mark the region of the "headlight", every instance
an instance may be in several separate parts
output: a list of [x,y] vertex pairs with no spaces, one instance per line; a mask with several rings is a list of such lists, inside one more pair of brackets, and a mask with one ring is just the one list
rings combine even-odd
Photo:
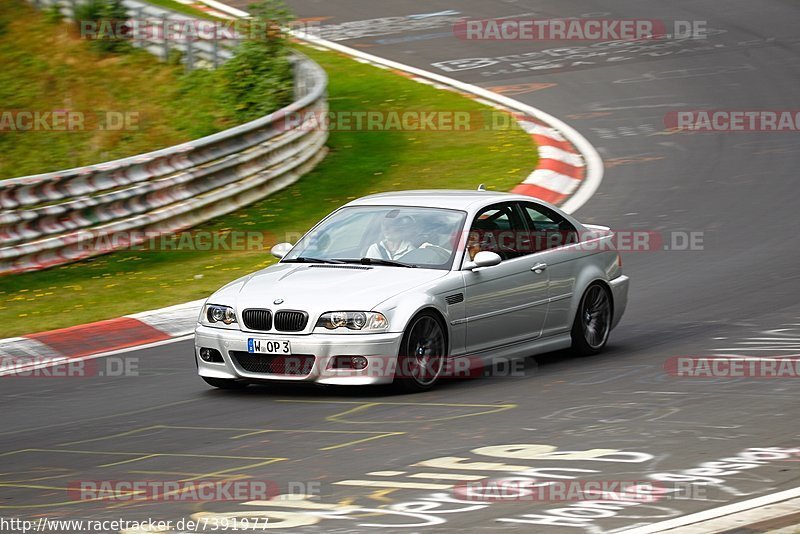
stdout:
[[316,323],[316,327],[323,327],[329,330],[334,330],[338,328],[347,328],[351,330],[360,330],[377,331],[389,329],[389,322],[383,314],[375,312],[360,312],[338,311],[323,314]]
[[211,325],[220,326],[224,325],[227,326],[237,323],[235,311],[232,307],[217,305],[210,304],[212,305],[206,305],[201,317],[201,322]]

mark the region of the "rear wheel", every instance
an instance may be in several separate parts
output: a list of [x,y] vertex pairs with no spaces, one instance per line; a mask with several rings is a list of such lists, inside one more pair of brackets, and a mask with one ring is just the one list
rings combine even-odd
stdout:
[[597,354],[602,351],[606,344],[610,330],[612,314],[611,299],[609,292],[603,285],[595,283],[589,286],[582,298],[578,308],[571,332],[573,350],[580,356],[587,356]]
[[216,388],[228,390],[235,390],[242,389],[248,386],[248,383],[231,379],[227,379],[208,377],[201,377],[206,383]]
[[444,327],[440,319],[431,312],[423,312],[413,318],[402,339],[395,377],[395,384],[402,390],[408,392],[417,392],[431,389],[439,379],[445,362],[447,347]]

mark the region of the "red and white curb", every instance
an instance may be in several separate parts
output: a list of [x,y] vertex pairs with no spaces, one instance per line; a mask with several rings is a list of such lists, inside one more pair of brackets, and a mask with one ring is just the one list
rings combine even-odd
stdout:
[[0,340],[0,377],[28,373],[34,370],[87,359],[91,359],[169,343],[186,338],[192,334],[204,300],[198,300],[161,309],[134,314],[118,318],[12,338]]
[[[512,114],[538,146],[539,156],[538,166],[513,192],[534,197],[559,206],[569,213],[574,212],[590,198],[600,185],[603,175],[603,162],[596,150],[581,134],[562,121],[536,108],[480,87],[386,59],[316,37],[294,34],[297,38],[319,48],[340,52],[359,61],[390,70],[419,82],[439,88],[458,92],[483,103]],[[19,337],[0,340],[0,377],[77,360],[103,357],[112,354],[179,341],[191,335],[204,300],[200,300],[114,319]],[[212,0],[199,0],[211,7],[235,17],[246,17],[247,13]]]
[[539,155],[539,162],[536,170],[519,185],[514,188],[512,192],[538,198],[555,205],[560,205],[581,187],[583,181],[586,176],[586,165],[584,157],[578,152],[575,146],[571,143],[557,130],[540,121],[531,120],[524,116],[516,115],[517,120],[524,130],[532,136],[538,147]]
[[296,38],[319,48],[336,51],[362,62],[389,69],[419,82],[428,84],[440,89],[454,90],[480,102],[512,114],[523,128],[538,145],[539,161],[537,168],[520,184],[511,192],[532,196],[558,206],[571,214],[589,200],[602,182],[604,168],[602,160],[595,148],[578,132],[566,123],[534,107],[480,87],[370,54],[333,42],[309,35],[292,32]]

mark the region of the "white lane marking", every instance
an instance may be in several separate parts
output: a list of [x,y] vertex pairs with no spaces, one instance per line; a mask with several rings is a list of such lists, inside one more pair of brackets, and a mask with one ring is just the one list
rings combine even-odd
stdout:
[[672,519],[639,527],[617,531],[620,534],[649,534],[690,525],[747,510],[794,498],[800,497],[800,487],[743,501]]
[[508,97],[471,84],[373,55],[327,40],[293,31],[292,35],[302,41],[325,48],[343,53],[354,58],[402,71],[440,83],[477,96],[531,116],[559,131],[568,141],[574,145],[583,157],[586,168],[586,176],[578,189],[560,208],[568,213],[574,213],[592,197],[602,182],[604,171],[602,158],[592,144],[576,130],[561,120],[539,109]]
[[459,11],[451,10],[439,11],[441,12],[408,15],[407,17],[415,20],[434,17],[459,15],[460,13]]
[[[674,530],[668,531],[674,534],[700,534],[719,533],[735,531],[748,531],[748,526],[765,521],[778,520],[787,516],[797,514],[800,509],[800,499],[792,499],[775,504],[733,514],[712,520]],[[782,528],[769,530],[769,534],[796,534],[800,531],[795,523],[794,525]],[[789,520],[792,524],[797,522]]]
[[123,348],[96,354],[73,358],[63,357],[38,363],[34,365],[21,366],[0,370],[0,377],[21,372],[25,372],[35,370],[69,362],[78,362],[116,355],[129,352],[147,349],[170,344],[191,339],[195,336],[190,334],[182,336],[131,347]]
[[203,299],[172,306],[157,310],[152,310],[124,316],[135,319],[169,335],[171,337],[183,336],[193,333],[196,323],[199,314],[206,299]]
[[198,308],[204,304],[207,299],[200,299],[154,310],[149,310],[127,315],[124,316],[130,318],[139,319],[159,314],[166,313],[185,308]]
[[575,167],[583,167],[584,163],[583,158],[578,154],[566,151],[557,147],[548,145],[539,146],[539,151],[540,159],[554,159]]
[[218,10],[238,18],[244,18],[249,17],[249,13],[235,8],[222,3],[215,0],[198,0],[198,1],[211,7]]
[[551,170],[544,170],[540,169],[533,172],[523,183],[525,184],[536,185],[556,192],[560,194],[568,195],[578,188],[582,180],[580,180],[561,174]]

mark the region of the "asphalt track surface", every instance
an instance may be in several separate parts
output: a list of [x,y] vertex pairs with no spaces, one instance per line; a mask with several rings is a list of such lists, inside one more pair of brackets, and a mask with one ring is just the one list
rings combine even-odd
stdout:
[[[290,1],[301,17],[327,17],[325,25],[387,17],[404,17],[453,10],[472,19],[506,16],[636,18],[702,20],[717,31],[704,42],[662,43],[664,48],[600,55],[547,71],[528,70],[508,61],[451,73],[431,64],[471,58],[489,58],[589,43],[471,42],[454,38],[449,25],[419,30],[401,25],[384,34],[380,21],[364,24],[375,34],[339,41],[374,54],[511,94],[570,123],[596,146],[606,162],[606,176],[596,195],[576,213],[582,220],[628,230],[704,232],[704,250],[626,253],[623,268],[633,278],[628,312],[603,355],[581,360],[559,352],[527,360],[523,374],[448,381],[430,393],[401,397],[380,389],[328,389],[256,386],[238,394],[208,389],[195,375],[190,340],[126,354],[138,358],[140,376],[2,380],[0,516],[177,519],[202,511],[222,513],[267,510],[300,513],[304,508],[264,507],[231,502],[72,502],[61,488],[76,480],[175,479],[212,474],[276,481],[284,490],[289,482],[319,482],[318,502],[350,504],[383,512],[348,512],[300,529],[309,532],[516,530],[523,531],[606,532],[654,522],[799,486],[798,456],[773,459],[716,477],[724,481],[677,498],[595,511],[566,511],[576,503],[528,502],[442,503],[454,483],[441,475],[503,476],[504,472],[442,464],[414,465],[443,457],[557,470],[547,475],[573,475],[584,480],[654,480],[759,447],[798,447],[798,379],[692,379],[671,377],[663,370],[666,359],[680,355],[734,354],[771,357],[799,353],[800,317],[797,240],[800,133],[669,133],[662,119],[668,111],[692,109],[800,109],[800,48],[796,30],[800,7],[792,1],[536,1]],[[616,450],[557,457],[489,456],[474,449],[506,444],[541,444],[563,451]],[[527,513],[565,524],[564,517],[588,519],[569,526],[515,523]],[[426,517],[399,516],[385,510],[424,510]],[[270,514],[275,528],[300,516]],[[434,526],[398,528],[390,525],[427,523]]]

